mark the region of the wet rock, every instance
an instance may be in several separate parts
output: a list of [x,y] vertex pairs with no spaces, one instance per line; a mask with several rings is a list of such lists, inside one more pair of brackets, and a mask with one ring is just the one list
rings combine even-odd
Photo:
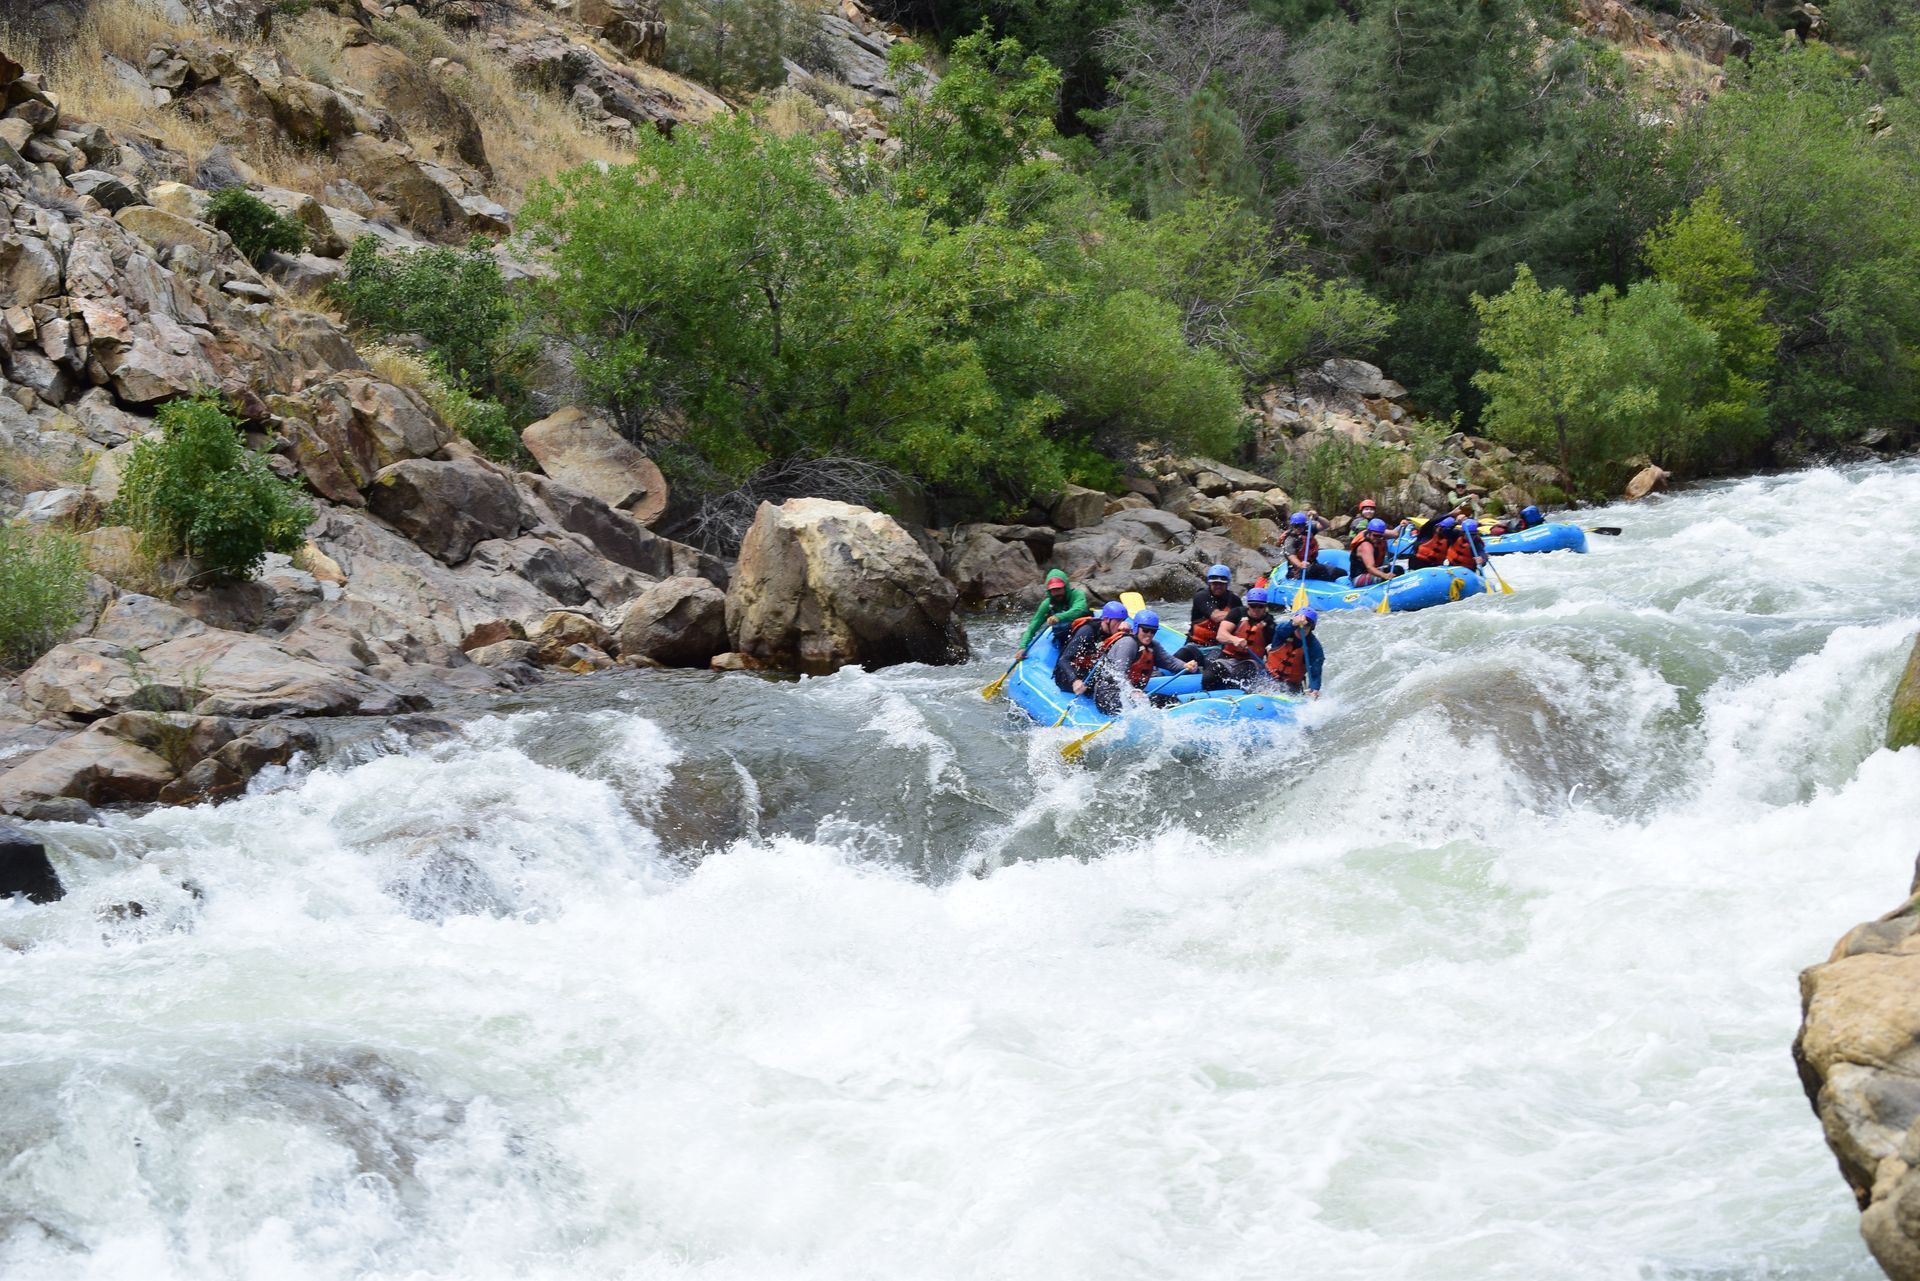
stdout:
[[510,639],[479,646],[468,652],[469,659],[480,666],[489,667],[498,667],[514,664],[533,664],[537,659],[539,647],[530,641]]
[[535,647],[540,662],[549,665],[562,665],[566,651],[575,646],[583,645],[603,651],[609,642],[606,629],[587,615],[574,611],[558,610],[549,613],[527,630],[527,638]]
[[63,898],[65,892],[42,843],[25,830],[9,824],[0,824],[0,898],[22,895],[34,903],[51,903]]
[[956,585],[962,598],[971,602],[997,601],[1029,593],[1040,577],[1040,567],[1033,552],[1024,541],[1007,542],[994,535],[990,526],[965,526],[955,531],[955,544],[949,559],[947,575]]
[[516,619],[497,619],[483,623],[470,630],[460,641],[459,648],[467,653],[508,640],[527,640],[526,628]]
[[652,586],[630,604],[618,627],[618,651],[622,658],[637,657],[668,666],[701,667],[727,648],[726,594],[705,579],[674,576]]
[[656,465],[602,419],[571,406],[530,425],[522,434],[523,443],[549,477],[593,497],[649,527],[664,514],[668,500],[667,483]]
[[958,595],[911,536],[887,515],[832,500],[809,498],[762,504],[742,546],[727,602],[727,621],[736,649],[770,664],[822,673],[852,663],[877,668],[901,662],[947,663],[965,660],[967,637],[954,616]]
[[514,538],[533,522],[512,481],[500,472],[478,462],[410,459],[385,467],[376,475],[366,494],[369,508],[428,553],[451,566],[465,561],[477,543],[489,538]]
[[1920,640],[1916,640],[1903,674],[1894,692],[1889,716],[1886,742],[1888,747],[1895,750],[1920,743]]
[[1665,488],[1669,473],[1655,465],[1649,464],[1637,472],[1628,482],[1625,489],[1625,497],[1630,500],[1639,500]]
[[1054,525],[1061,530],[1072,530],[1090,527],[1099,523],[1105,513],[1107,495],[1101,491],[1069,484],[1063,493],[1053,500],[1049,513]]

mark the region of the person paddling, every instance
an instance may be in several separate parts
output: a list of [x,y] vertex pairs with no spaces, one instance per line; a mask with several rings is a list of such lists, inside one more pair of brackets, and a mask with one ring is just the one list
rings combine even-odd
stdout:
[[1501,522],[1492,526],[1490,533],[1495,536],[1520,532],[1546,523],[1543,514],[1538,506],[1530,504],[1524,507],[1517,517],[1503,518]]
[[1384,580],[1395,574],[1385,520],[1373,517],[1349,545],[1351,580],[1356,587],[1365,587]]
[[1156,638],[1160,619],[1151,611],[1142,611],[1133,619],[1131,631],[1122,630],[1103,642],[1100,656],[1088,676],[1074,685],[1075,694],[1088,693],[1101,711],[1111,715],[1118,715],[1131,691],[1143,691],[1156,669],[1170,673],[1195,670],[1198,663],[1177,661]]
[[1015,657],[1016,663],[1024,659],[1027,650],[1042,630],[1049,627],[1053,629],[1057,650],[1064,650],[1068,632],[1075,620],[1089,617],[1092,613],[1084,589],[1073,587],[1064,572],[1056,568],[1049,570],[1045,582],[1045,595],[1035,610],[1021,637]]
[[[1333,581],[1343,576],[1337,568],[1317,562],[1316,522],[1311,512],[1296,512],[1289,518],[1289,528],[1282,544],[1283,562],[1274,569],[1274,578],[1296,580]],[[1270,577],[1269,588],[1273,581]]]
[[1106,648],[1126,628],[1127,614],[1126,606],[1116,600],[1105,603],[1097,616],[1085,616],[1070,623],[1068,641],[1061,647],[1054,674],[1056,685],[1063,691],[1078,695],[1085,692],[1085,679],[1091,672]]
[[1202,686],[1204,690],[1236,689],[1250,690],[1263,681],[1262,661],[1274,629],[1274,621],[1270,613],[1270,593],[1268,588],[1255,587],[1247,592],[1244,604],[1220,629],[1221,653],[1207,663],[1203,671]]
[[1485,546],[1478,533],[1478,522],[1471,517],[1459,522],[1454,529],[1446,551],[1444,563],[1478,572],[1485,564],[1487,557]]
[[1308,697],[1317,699],[1320,695],[1324,663],[1324,650],[1316,635],[1317,611],[1309,607],[1296,611],[1288,623],[1282,626],[1267,650],[1264,667],[1268,675],[1290,693],[1306,693]]
[[1410,553],[1409,564],[1411,569],[1429,568],[1445,564],[1452,545],[1454,530],[1458,522],[1454,516],[1447,515],[1435,522],[1431,521],[1422,526]]
[[1173,656],[1184,662],[1201,660],[1204,649],[1214,645],[1221,625],[1243,607],[1242,599],[1231,590],[1232,571],[1226,564],[1215,564],[1208,569],[1204,585],[1194,594],[1186,643]]

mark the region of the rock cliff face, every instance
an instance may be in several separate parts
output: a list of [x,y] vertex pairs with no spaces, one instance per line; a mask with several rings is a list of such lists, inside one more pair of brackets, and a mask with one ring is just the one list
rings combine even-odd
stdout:
[[1857,927],[1840,940],[1827,961],[1801,974],[1803,1023],[1793,1051],[1804,1086],[1846,1180],[1861,1208],[1861,1233],[1876,1260],[1893,1281],[1920,1281],[1920,877],[1916,877],[1913,899],[1881,919]]

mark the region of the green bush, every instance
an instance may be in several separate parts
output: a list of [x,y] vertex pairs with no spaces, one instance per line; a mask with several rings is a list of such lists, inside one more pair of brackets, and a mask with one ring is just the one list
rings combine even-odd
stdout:
[[1321,441],[1303,458],[1292,459],[1277,472],[1276,480],[1293,498],[1296,507],[1309,507],[1328,515],[1349,512],[1362,497],[1378,497],[1391,478],[1389,473],[1397,459],[1395,451],[1379,446],[1365,445],[1342,436]]
[[473,393],[448,374],[437,357],[381,344],[366,344],[360,349],[372,372],[386,381],[418,392],[460,437],[468,440],[494,461],[521,468],[529,467],[532,461],[505,406]]
[[247,450],[239,435],[237,422],[216,398],[204,397],[164,405],[158,416],[162,439],[141,439],[125,469],[120,494],[113,507],[115,518],[139,531],[145,553],[157,559],[185,554],[197,561],[205,575],[215,579],[247,579],[257,572],[267,552],[292,553],[300,548],[313,513],[298,487],[273,475],[262,457]]
[[293,217],[282,215],[261,199],[240,188],[222,189],[212,197],[208,206],[208,219],[214,226],[228,235],[243,255],[256,266],[260,266],[271,252],[298,253],[306,243],[305,227]]
[[434,248],[396,254],[382,254],[378,240],[370,236],[358,239],[349,252],[344,277],[332,286],[334,296],[354,323],[380,336],[419,335],[452,378],[492,399],[510,404],[518,402],[524,390],[519,374],[526,353],[513,342],[514,311],[506,283],[484,240],[476,237],[464,250]]
[[79,618],[86,597],[87,573],[84,544],[77,536],[58,530],[0,526],[0,662],[17,668],[28,665],[53,646]]

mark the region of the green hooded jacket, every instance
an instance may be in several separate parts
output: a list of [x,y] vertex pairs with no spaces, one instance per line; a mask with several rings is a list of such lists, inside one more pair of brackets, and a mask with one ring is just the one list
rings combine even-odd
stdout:
[[1044,593],[1018,643],[1021,649],[1027,648],[1043,629],[1055,623],[1072,621],[1092,613],[1084,589],[1073,586],[1065,573],[1056,567],[1048,570],[1042,582],[1057,576],[1068,583],[1066,603],[1056,611],[1049,596]]

